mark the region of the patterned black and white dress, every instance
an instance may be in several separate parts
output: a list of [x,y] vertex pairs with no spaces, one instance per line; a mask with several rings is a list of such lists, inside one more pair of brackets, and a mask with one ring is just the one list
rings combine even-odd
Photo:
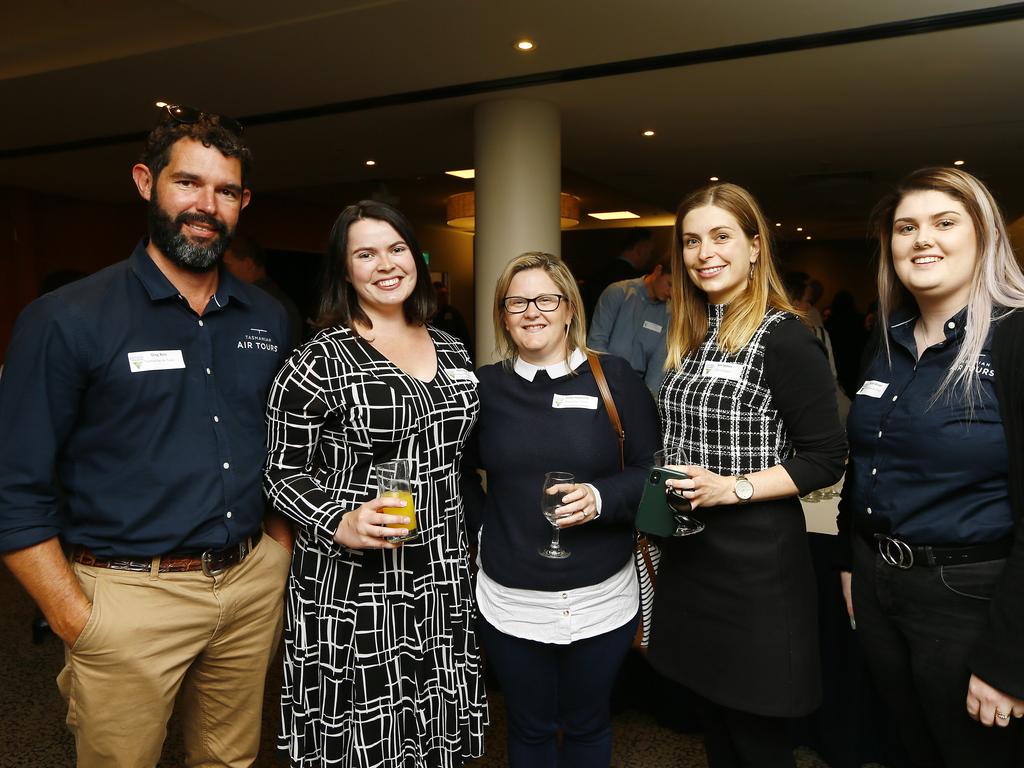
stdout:
[[[408,376],[349,328],[326,329],[298,350],[279,373],[269,396],[267,491],[275,507],[299,524],[287,598],[280,746],[296,767],[449,768],[482,754],[487,711],[474,626],[475,612],[468,560],[468,542],[457,478],[462,450],[480,407],[466,349],[454,338],[431,327],[429,331],[437,353],[438,372],[430,383]],[[378,495],[373,465],[398,457],[415,462],[414,493],[419,537],[393,550],[350,550],[332,541],[343,514]]]
[[[649,661],[657,670],[723,707],[767,716],[794,717],[813,711],[820,698],[816,589],[802,510],[797,497],[698,509],[693,515],[707,524],[700,534],[665,541],[655,598]],[[838,421],[832,376],[822,345],[795,315],[770,309],[749,343],[735,354],[723,353],[716,340],[726,305],[710,305],[707,340],[666,376],[658,397],[666,447],[684,448],[689,463],[724,476],[746,475],[782,464],[801,493],[832,484],[840,477],[846,449],[845,435]]]

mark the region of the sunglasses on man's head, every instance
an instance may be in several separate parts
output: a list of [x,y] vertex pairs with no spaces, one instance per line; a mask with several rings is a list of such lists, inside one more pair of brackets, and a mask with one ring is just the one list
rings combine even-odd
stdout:
[[173,121],[184,124],[195,124],[205,117],[216,119],[219,125],[238,136],[242,134],[244,127],[237,120],[220,114],[204,112],[193,107],[183,105],[161,104],[160,106]]

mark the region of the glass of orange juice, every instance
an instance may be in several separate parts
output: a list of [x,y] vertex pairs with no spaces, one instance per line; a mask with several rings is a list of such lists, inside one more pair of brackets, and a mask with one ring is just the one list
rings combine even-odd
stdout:
[[390,537],[391,541],[401,542],[408,541],[416,537],[416,519],[412,480],[412,461],[407,459],[398,459],[377,464],[375,468],[378,481],[378,491],[380,496],[384,498],[397,498],[406,501],[406,507],[390,507],[381,509],[383,513],[407,516],[410,520],[408,525],[400,523],[390,523],[385,525],[390,528],[408,528],[408,534],[401,536]]

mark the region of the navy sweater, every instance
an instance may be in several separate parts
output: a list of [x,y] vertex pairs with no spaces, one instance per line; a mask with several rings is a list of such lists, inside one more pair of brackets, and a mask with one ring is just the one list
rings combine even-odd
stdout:
[[[657,409],[643,382],[624,359],[603,354],[602,365],[625,431],[625,470],[620,469],[618,443],[587,361],[572,374],[553,380],[542,370],[531,383],[500,363],[478,369],[481,409],[476,432],[463,463],[465,501],[473,527],[483,526],[480,561],[488,577],[510,588],[552,591],[577,588],[601,582],[619,571],[632,555],[633,521],[654,451],[659,447]],[[561,544],[573,553],[568,559],[552,560],[541,557],[536,550],[551,539],[551,527],[541,512],[541,493],[544,474],[549,471],[573,472],[577,482],[594,484],[602,496],[602,510],[599,519],[561,531]],[[586,395],[596,399],[597,408],[554,408],[554,395]],[[488,493],[484,495],[474,470],[478,467],[487,471]]]

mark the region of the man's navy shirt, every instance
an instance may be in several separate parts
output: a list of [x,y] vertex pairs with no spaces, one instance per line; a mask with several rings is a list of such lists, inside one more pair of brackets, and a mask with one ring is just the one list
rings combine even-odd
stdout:
[[23,548],[60,535],[67,543],[84,545],[100,556],[152,556],[174,552],[193,552],[235,544],[257,531],[264,512],[260,478],[265,460],[265,408],[268,389],[288,347],[287,318],[281,306],[264,292],[246,286],[221,267],[217,292],[199,317],[150,258],[142,241],[128,260],[39,298],[23,311],[17,322],[0,386],[0,552]]
[[963,339],[967,309],[947,320],[944,341],[929,348],[917,360],[913,329],[916,318],[901,314],[890,327],[891,369],[883,348],[867,370],[866,382],[856,397],[847,422],[851,452],[841,510],[859,532],[890,534],[915,545],[972,544],[998,541],[1011,535],[1013,520],[1008,494],[1008,453],[993,380],[1001,373],[994,369],[991,352],[992,330],[975,367],[981,381],[981,395],[970,418],[960,388],[954,388],[952,397],[932,398],[955,358]]

